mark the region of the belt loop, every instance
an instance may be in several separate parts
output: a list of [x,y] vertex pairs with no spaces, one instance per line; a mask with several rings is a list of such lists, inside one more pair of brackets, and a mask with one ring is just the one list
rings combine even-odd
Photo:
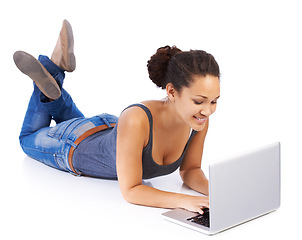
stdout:
[[67,140],[66,143],[67,143],[73,147],[76,148],[77,146],[77,144],[70,140]]
[[108,127],[109,128],[113,127],[111,126],[109,121],[104,117],[103,117],[101,113],[100,115],[97,116],[100,117]]
[[104,118],[103,119],[105,123],[108,127],[109,128],[111,128],[111,126],[108,120]]

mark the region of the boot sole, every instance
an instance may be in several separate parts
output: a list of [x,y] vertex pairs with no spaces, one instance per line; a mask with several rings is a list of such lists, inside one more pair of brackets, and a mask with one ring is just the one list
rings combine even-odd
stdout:
[[16,53],[15,51],[13,58],[16,65],[20,71],[31,78],[35,83],[42,93],[46,96],[51,99],[57,99],[60,97],[61,93],[60,89],[54,78],[52,77],[40,62],[31,55],[25,52],[21,51],[17,51]]
[[66,20],[64,20],[64,24],[66,25],[67,34],[68,44],[69,62],[69,69],[66,71],[70,72],[74,71],[76,67],[76,61],[74,53],[74,40],[72,28],[70,23]]

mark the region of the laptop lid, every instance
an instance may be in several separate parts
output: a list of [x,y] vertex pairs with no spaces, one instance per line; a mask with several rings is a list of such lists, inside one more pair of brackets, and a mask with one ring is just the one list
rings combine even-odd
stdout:
[[210,234],[219,232],[277,209],[280,205],[280,143],[275,143],[264,147],[233,157],[219,161],[212,162],[209,167],[209,187],[210,191],[209,195],[210,201]]

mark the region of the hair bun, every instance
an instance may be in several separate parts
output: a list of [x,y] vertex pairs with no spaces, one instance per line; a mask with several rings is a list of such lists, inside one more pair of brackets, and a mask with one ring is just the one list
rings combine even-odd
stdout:
[[167,45],[167,46],[159,48],[156,53],[152,56],[148,62],[147,67],[148,67],[149,77],[152,81],[154,83],[159,87],[163,89],[165,89],[166,85],[166,75],[169,61],[174,55],[182,51],[175,46],[171,47]]

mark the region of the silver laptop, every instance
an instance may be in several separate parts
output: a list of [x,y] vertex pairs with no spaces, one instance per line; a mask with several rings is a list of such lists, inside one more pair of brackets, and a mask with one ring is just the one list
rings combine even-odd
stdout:
[[[181,209],[175,209],[161,214],[165,219],[189,228],[211,235],[222,231],[263,215],[275,210],[279,208],[280,204],[280,143],[277,142],[234,157],[210,163],[209,168],[209,212],[203,216]],[[207,214],[209,219],[207,220]]]

